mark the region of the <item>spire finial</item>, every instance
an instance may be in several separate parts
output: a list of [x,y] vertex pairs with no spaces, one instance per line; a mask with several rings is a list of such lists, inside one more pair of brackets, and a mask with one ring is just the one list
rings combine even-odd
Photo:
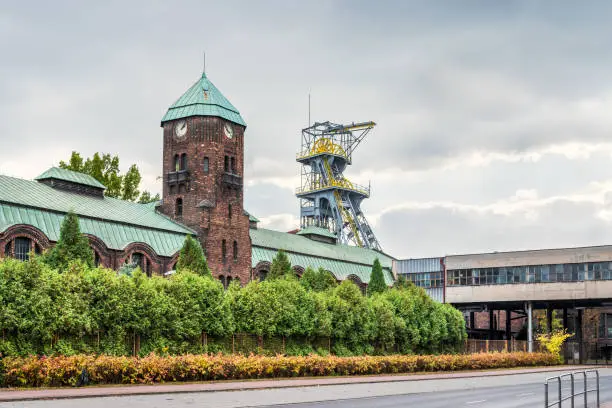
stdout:
[[205,78],[206,76],[206,54],[204,50],[203,55],[203,70],[202,77]]

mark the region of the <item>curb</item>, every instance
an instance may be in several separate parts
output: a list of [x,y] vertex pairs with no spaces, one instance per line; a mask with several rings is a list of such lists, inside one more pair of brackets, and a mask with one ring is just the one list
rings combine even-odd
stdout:
[[567,371],[575,371],[596,368],[604,368],[608,366],[557,366],[541,368],[506,370],[457,372],[371,376],[333,377],[289,379],[265,379],[236,382],[232,381],[197,383],[166,383],[150,385],[133,385],[97,386],[78,388],[53,388],[26,390],[12,389],[0,390],[0,402],[9,402],[60,399],[92,398],[160,394],[194,393],[211,392],[259,390],[288,388],[377,383],[412,381],[421,381],[449,379],[515,375]]

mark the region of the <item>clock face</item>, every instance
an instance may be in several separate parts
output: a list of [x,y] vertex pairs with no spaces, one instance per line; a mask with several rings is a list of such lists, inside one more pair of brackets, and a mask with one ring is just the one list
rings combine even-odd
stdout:
[[233,129],[230,124],[226,123],[224,127],[224,132],[226,136],[226,137],[231,139],[233,136]]
[[181,120],[176,123],[174,129],[175,135],[177,139],[182,139],[186,136],[187,130],[187,123],[185,120]]

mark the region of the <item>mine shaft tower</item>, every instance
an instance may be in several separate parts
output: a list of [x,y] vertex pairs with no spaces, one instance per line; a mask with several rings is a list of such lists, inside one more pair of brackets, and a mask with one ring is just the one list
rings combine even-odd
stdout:
[[345,125],[336,124],[329,122],[317,123],[302,130],[302,150],[297,156],[297,162],[302,163],[301,176],[301,186],[296,190],[296,195],[300,200],[300,218],[301,228],[314,227],[325,228],[335,234],[340,243],[381,250],[380,246],[360,207],[362,200],[370,196],[370,186],[361,186],[351,182],[344,177],[343,173],[347,166],[352,164],[352,154],[356,148],[375,125],[374,121]]

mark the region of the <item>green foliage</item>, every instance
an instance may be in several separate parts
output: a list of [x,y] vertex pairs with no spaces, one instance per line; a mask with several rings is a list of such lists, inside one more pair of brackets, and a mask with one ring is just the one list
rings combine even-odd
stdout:
[[385,282],[382,267],[378,258],[376,258],[373,265],[369,283],[367,289],[369,295],[373,295],[377,293],[381,293],[387,290],[387,286]]
[[283,250],[279,250],[277,254],[273,259],[271,264],[270,271],[267,276],[267,279],[270,280],[277,279],[283,276],[293,274],[292,267],[287,255]]
[[59,167],[65,169],[87,174],[93,177],[98,181],[106,186],[105,195],[109,197],[118,198],[125,200],[134,201],[140,196],[139,202],[144,203],[160,200],[152,198],[149,192],[143,191],[141,196],[138,189],[142,178],[137,165],[131,165],[127,172],[123,175],[120,174],[119,163],[119,157],[104,153],[101,154],[97,152],[90,158],[84,160],[78,152],[73,151],[68,162],[60,161]]
[[94,265],[94,259],[93,252],[89,244],[89,240],[80,232],[79,220],[77,216],[74,212],[69,212],[64,218],[60,231],[60,236],[55,246],[46,254],[45,259],[50,266],[57,269],[63,270],[67,269],[70,264],[74,262],[81,262],[90,267]]
[[176,268],[177,272],[190,271],[202,276],[211,276],[203,250],[199,241],[198,241],[188,234],[185,239],[184,244],[180,252]]
[[[140,338],[140,354],[145,355],[154,352],[160,355],[232,350],[231,333],[247,333],[264,337],[286,338],[286,353],[302,354],[331,352],[338,355],[434,353],[454,352],[461,347],[466,336],[463,318],[460,312],[450,306],[433,302],[422,289],[413,286],[391,289],[375,296],[365,297],[352,281],[324,285],[318,275],[326,276],[323,271],[306,270],[302,282],[289,275],[275,279],[249,283],[243,287],[235,280],[225,292],[221,284],[208,275],[202,276],[185,269],[167,278],[156,276],[149,278],[137,268],[129,275],[102,268],[93,268],[81,262],[71,263],[61,270],[54,269],[35,256],[29,261],[23,262],[8,258],[0,261],[0,334],[0,353],[7,355],[103,353],[113,355],[129,355],[136,338]],[[220,340],[206,345],[203,338]]]
[[334,276],[329,272],[321,268],[316,270],[308,266],[304,272],[301,277],[300,282],[305,289],[319,292],[328,290],[333,288],[337,286],[337,282]]
[[143,191],[139,199],[138,198],[138,202],[142,204],[146,204],[159,201],[162,200],[158,192],[155,196],[151,196],[151,194],[147,191]]

